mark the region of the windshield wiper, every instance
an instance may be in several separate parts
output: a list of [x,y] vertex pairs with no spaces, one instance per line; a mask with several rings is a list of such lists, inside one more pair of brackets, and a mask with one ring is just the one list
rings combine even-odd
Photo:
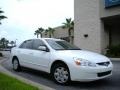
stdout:
[[80,49],[67,49],[70,50],[82,50]]
[[82,50],[80,49],[54,49],[57,50]]
[[65,49],[54,49],[57,50],[67,50]]

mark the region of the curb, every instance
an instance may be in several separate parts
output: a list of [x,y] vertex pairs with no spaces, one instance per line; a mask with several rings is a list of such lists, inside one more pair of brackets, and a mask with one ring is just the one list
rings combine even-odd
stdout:
[[43,90],[56,90],[52,88],[38,83],[32,81],[28,79],[22,77],[11,72],[4,68],[1,64],[1,63],[5,61],[5,58],[4,60],[0,60],[0,73],[1,72],[15,78],[25,83],[36,87],[40,90],[42,89]]

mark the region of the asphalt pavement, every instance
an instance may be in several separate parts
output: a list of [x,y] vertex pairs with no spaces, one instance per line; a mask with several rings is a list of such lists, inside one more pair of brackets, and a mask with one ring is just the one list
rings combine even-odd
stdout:
[[15,74],[23,77],[33,81],[39,83],[43,85],[45,85],[49,87],[53,88],[57,90],[120,90],[120,61],[112,61],[114,66],[113,73],[113,75],[111,77],[104,79],[92,82],[82,83],[84,82],[71,82],[69,86],[62,86],[57,84],[52,81],[50,75],[46,73],[39,71],[29,69],[25,68],[23,68],[21,72],[16,72],[12,70],[12,66],[10,61],[9,59],[9,53],[5,55],[8,55],[6,56],[8,59],[3,62],[2,65],[5,68],[11,72]]

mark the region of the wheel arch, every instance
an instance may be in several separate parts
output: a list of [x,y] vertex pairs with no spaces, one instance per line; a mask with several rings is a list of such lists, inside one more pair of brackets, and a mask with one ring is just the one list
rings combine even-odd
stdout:
[[[13,60],[16,58],[17,59],[19,58],[17,56],[13,56],[12,58],[12,62],[13,64]],[[18,60],[18,62],[19,62],[19,61]]]
[[55,60],[51,65],[50,70],[50,74],[52,71],[52,69],[55,64],[57,64],[61,63],[66,66],[69,71],[70,74],[70,71],[68,65],[66,64],[67,63],[61,60]]

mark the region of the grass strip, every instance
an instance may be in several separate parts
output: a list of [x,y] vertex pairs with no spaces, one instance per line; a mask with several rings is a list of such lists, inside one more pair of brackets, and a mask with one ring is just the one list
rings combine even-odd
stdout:
[[6,75],[2,73],[0,73],[0,90],[40,90],[38,88],[31,85],[29,85],[18,80],[12,77]]

